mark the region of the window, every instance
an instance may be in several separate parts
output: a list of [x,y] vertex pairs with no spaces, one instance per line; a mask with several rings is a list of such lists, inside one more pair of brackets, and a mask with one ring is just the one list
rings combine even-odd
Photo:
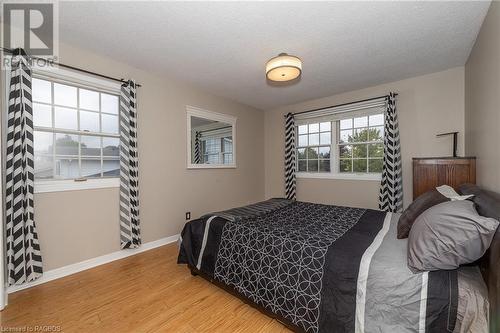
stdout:
[[296,128],[297,140],[296,160],[298,173],[316,174],[345,175],[379,175],[382,171],[383,160],[384,118],[383,108],[373,108],[367,111],[352,113],[348,112],[328,117],[322,117],[299,120]]
[[383,155],[384,119],[384,114],[375,114],[375,115],[344,119],[339,121],[338,151],[339,159],[339,172],[344,173],[382,173]]
[[119,99],[118,94],[97,89],[90,86],[81,85],[62,80],[48,79],[44,77],[35,77],[32,81],[33,107],[34,139],[35,180],[62,180],[67,179],[119,177],[119,134],[118,125]]
[[232,164],[232,141],[231,130],[228,134],[222,135],[209,135],[200,137],[203,157],[203,163],[212,164]]
[[206,110],[191,106],[186,106],[187,126],[187,169],[217,168],[236,168],[236,122],[237,118],[233,116],[228,115]]
[[298,145],[297,154],[298,166],[297,170],[300,172],[330,172],[331,131],[331,122],[323,122],[321,123],[314,123],[298,126]]

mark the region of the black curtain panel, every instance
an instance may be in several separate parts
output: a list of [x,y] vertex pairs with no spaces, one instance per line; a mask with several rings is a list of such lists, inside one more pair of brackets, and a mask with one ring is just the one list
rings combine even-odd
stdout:
[[296,173],[295,138],[295,122],[293,113],[288,113],[285,117],[285,183],[285,195],[287,199],[296,200],[296,178],[295,171]]
[[42,259],[34,217],[34,160],[32,103],[31,86],[31,70],[26,53],[21,49],[16,49],[13,55],[11,71],[7,127],[6,176],[6,196],[5,200],[6,218],[6,255],[8,279],[8,285],[20,284],[38,279],[42,274]]
[[120,201],[120,232],[121,248],[136,248],[140,246],[141,242],[140,231],[139,208],[138,160],[137,133],[137,114],[136,85],[134,81],[129,81],[121,86],[120,107]]
[[401,150],[397,112],[396,107],[396,94],[391,92],[388,96],[385,114],[384,149],[382,178],[379,199],[379,209],[384,211],[393,212],[401,211],[403,207],[403,195],[402,172]]

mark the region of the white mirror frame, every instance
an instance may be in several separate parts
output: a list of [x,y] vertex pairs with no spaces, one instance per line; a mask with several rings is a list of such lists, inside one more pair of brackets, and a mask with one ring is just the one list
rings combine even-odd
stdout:
[[[236,122],[237,118],[233,116],[228,115],[206,110],[199,108],[191,106],[186,106],[187,116],[187,169],[200,169],[223,168],[236,168],[236,146]],[[191,118],[192,116],[230,124],[232,127],[233,149],[233,162],[230,164],[196,164],[192,163],[191,132]]]

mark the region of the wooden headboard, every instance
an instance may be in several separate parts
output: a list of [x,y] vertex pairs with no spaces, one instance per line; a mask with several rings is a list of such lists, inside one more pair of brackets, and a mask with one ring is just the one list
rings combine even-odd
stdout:
[[438,186],[444,185],[448,185],[456,189],[460,185],[466,183],[476,184],[476,157],[433,157],[431,158],[413,158],[413,199],[415,199],[420,195]]

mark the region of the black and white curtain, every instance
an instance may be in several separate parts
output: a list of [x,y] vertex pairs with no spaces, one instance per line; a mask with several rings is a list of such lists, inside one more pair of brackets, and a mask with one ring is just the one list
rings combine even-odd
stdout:
[[8,281],[8,285],[20,284],[38,279],[42,274],[42,259],[34,217],[34,183],[33,130],[31,83],[31,70],[26,53],[21,49],[16,49],[13,55],[11,71],[7,126],[6,169],[6,254]]
[[201,134],[198,130],[195,134],[194,154],[194,164],[200,164],[201,162],[201,149],[200,140]]
[[293,113],[288,113],[285,117],[285,183],[285,195],[287,199],[296,200],[296,177],[295,173],[296,171],[295,148],[295,122]]
[[384,150],[382,178],[379,199],[379,209],[383,211],[394,212],[401,211],[403,206],[402,168],[400,139],[396,106],[396,94],[391,92],[388,97],[385,115]]
[[120,106],[120,114],[119,118],[120,126],[120,240],[122,249],[129,248],[137,248],[141,243],[139,213],[139,195],[138,172],[137,122],[136,85],[134,81],[129,81],[121,86]]

